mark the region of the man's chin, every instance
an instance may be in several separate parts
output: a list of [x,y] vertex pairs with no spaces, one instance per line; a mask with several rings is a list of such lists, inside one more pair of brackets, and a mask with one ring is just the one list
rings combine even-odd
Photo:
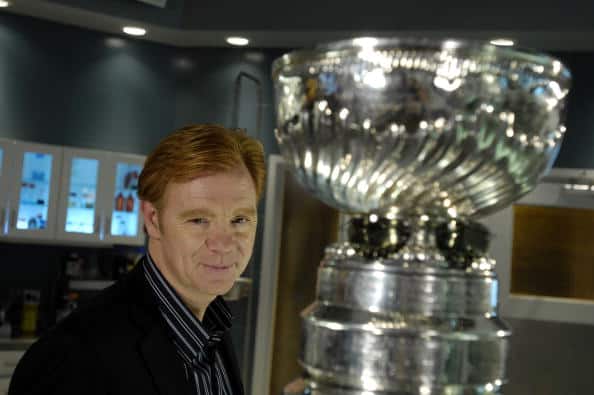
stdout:
[[234,281],[222,281],[219,283],[215,284],[211,284],[208,288],[206,293],[214,297],[218,296],[222,296],[226,294],[233,288],[234,282]]

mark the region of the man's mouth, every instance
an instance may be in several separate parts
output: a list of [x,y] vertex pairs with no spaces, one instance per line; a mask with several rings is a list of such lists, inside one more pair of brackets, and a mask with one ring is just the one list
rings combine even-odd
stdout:
[[203,266],[209,270],[222,272],[227,270],[231,269],[233,265],[214,265],[204,264],[205,265]]

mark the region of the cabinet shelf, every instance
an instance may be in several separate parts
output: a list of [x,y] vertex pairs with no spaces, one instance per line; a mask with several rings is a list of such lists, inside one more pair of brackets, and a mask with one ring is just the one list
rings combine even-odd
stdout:
[[116,282],[112,280],[71,280],[69,283],[70,290],[75,291],[99,291],[104,289],[110,286]]

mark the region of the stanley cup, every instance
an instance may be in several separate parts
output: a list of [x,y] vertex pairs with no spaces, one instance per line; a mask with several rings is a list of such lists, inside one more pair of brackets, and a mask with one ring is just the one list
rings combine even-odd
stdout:
[[304,369],[303,386],[288,385],[286,392],[320,395],[362,395],[385,394],[412,395],[470,395],[503,393],[510,329],[498,316],[498,289],[493,260],[487,256],[489,232],[475,220],[500,209],[532,190],[554,161],[566,128],[562,124],[571,75],[561,62],[545,55],[477,42],[360,38],[287,54],[275,61],[273,68],[277,110],[276,136],[283,156],[299,182],[316,197],[349,216],[348,241],[328,246],[318,271],[317,300],[302,313],[303,335],[300,362]]

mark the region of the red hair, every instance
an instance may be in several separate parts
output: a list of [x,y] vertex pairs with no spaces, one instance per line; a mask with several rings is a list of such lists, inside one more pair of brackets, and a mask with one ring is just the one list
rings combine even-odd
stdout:
[[264,189],[265,177],[265,158],[262,144],[242,131],[223,127],[218,125],[206,124],[188,126],[177,130],[163,139],[147,158],[139,178],[138,191],[139,198],[150,202],[157,207],[161,206],[163,197],[168,183],[172,182],[181,183],[188,182],[204,174],[228,171],[242,165],[246,167],[254,183],[258,199]]

